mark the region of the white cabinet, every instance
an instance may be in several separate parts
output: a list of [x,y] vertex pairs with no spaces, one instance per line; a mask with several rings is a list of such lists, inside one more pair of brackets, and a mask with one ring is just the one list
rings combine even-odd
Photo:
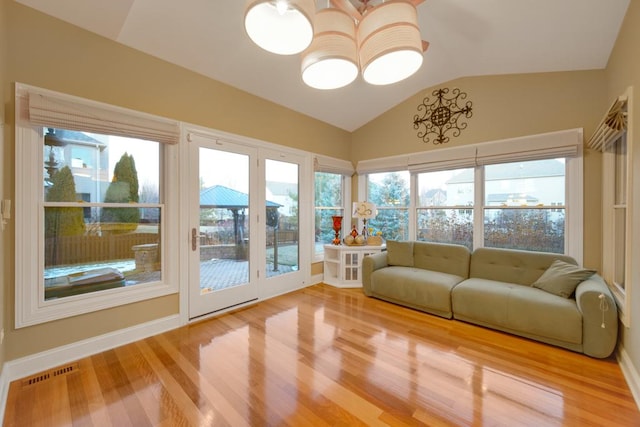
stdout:
[[335,245],[324,245],[324,283],[338,287],[362,287],[362,259],[366,256],[372,254],[379,253],[386,247],[382,246],[357,246]]

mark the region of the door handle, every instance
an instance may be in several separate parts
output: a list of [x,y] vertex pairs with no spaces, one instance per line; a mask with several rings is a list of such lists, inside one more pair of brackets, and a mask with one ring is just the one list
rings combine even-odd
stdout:
[[197,249],[197,241],[198,235],[197,237],[197,232],[196,228],[192,228],[191,237],[191,241],[192,251],[196,251]]

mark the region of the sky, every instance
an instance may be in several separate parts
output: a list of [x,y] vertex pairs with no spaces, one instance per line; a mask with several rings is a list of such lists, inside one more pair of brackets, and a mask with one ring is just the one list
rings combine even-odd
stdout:
[[122,137],[114,136],[108,136],[109,148],[109,182],[113,177],[113,172],[116,164],[125,152],[133,156],[138,174],[138,180],[141,188],[144,183],[152,183],[157,186],[159,179],[159,143],[150,141]]

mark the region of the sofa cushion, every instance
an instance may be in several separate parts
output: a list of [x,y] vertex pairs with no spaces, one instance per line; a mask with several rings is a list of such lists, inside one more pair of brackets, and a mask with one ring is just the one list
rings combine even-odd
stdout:
[[571,264],[577,265],[577,262],[572,258],[568,256],[560,254],[528,251],[491,248],[477,248],[473,253],[471,257],[470,270],[470,277],[492,280],[529,286],[538,279],[555,260],[559,259]]
[[372,272],[371,277],[371,291],[373,296],[448,318],[452,318],[451,307],[451,289],[464,279],[461,277],[449,274],[410,267],[392,266]]
[[413,248],[413,241],[400,241],[388,240],[386,244],[388,259],[388,264],[398,266],[413,267],[414,263]]
[[452,308],[455,318],[492,327],[499,329],[508,330],[534,337],[543,337],[578,345],[582,343],[582,316],[577,307],[575,300],[562,298],[536,288],[507,283],[475,278],[470,278],[455,286],[452,292]]
[[413,250],[414,262],[414,267],[434,271],[451,274],[465,278],[469,277],[469,264],[471,253],[467,247],[460,245],[415,241]]
[[533,283],[532,286],[561,297],[568,298],[573,294],[578,284],[592,276],[597,271],[582,268],[565,262],[560,260],[556,260],[551,265],[543,274],[540,278]]

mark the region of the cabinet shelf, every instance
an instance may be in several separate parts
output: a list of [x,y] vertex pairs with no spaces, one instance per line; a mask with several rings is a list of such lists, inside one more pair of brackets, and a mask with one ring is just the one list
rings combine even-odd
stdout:
[[385,250],[385,246],[355,246],[333,245],[324,245],[324,283],[338,287],[362,287],[362,281],[361,274],[362,272],[362,260],[365,256],[377,253]]

